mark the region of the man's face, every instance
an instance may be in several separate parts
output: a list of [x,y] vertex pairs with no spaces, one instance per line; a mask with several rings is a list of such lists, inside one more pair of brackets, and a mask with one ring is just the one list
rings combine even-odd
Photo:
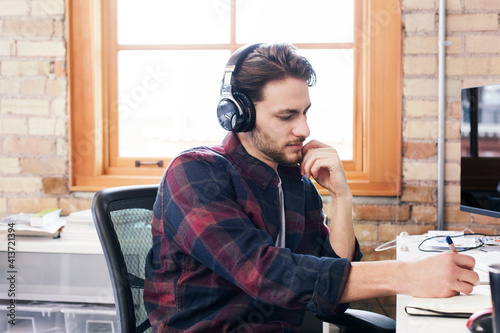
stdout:
[[306,114],[311,104],[309,96],[309,88],[306,81],[292,78],[288,78],[284,80],[271,82],[266,85],[263,90],[263,100],[255,104],[256,112],[256,125],[254,130],[249,133],[250,137],[251,147],[246,147],[247,151],[255,157],[274,168],[279,164],[284,165],[294,165],[301,162],[303,156],[302,153],[303,142],[309,136],[310,132],[307,122]]

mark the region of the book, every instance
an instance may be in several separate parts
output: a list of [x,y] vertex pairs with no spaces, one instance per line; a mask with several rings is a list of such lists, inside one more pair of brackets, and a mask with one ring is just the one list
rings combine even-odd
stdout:
[[72,224],[85,225],[94,226],[94,222],[91,210],[89,209],[87,210],[79,211],[68,214],[67,221],[68,224]]
[[409,315],[420,316],[435,316],[461,318],[468,318],[474,313],[481,310],[492,307],[491,295],[488,293],[473,293],[469,295],[462,294],[447,298],[419,298],[415,297],[406,305],[405,310]]
[[38,227],[32,227],[30,224],[30,219],[33,214],[23,213],[18,213],[7,217],[0,220],[0,237],[2,234],[6,234],[13,229],[16,236],[39,236],[58,237],[61,230],[66,224],[66,217],[60,217],[57,219],[48,222],[46,225]]
[[91,210],[87,210],[81,211],[71,213],[67,218],[67,223],[64,229],[62,236],[66,239],[73,239],[71,238],[82,240],[80,239],[97,240],[98,242],[98,236],[96,228],[95,228]]
[[47,209],[36,213],[31,215],[30,218],[30,226],[33,227],[39,227],[44,226],[49,223],[59,219],[60,215],[61,209],[58,209],[55,208],[51,209]]

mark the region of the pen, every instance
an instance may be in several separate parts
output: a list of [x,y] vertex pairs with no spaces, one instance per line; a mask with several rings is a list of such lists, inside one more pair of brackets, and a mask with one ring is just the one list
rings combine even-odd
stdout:
[[450,236],[446,236],[446,241],[448,244],[452,252],[457,253],[457,250]]

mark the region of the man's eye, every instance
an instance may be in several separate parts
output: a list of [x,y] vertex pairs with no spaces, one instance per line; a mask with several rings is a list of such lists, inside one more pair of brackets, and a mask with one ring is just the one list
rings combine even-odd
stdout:
[[282,120],[287,121],[285,120],[289,120],[293,117],[290,115],[288,116],[280,116],[279,118]]

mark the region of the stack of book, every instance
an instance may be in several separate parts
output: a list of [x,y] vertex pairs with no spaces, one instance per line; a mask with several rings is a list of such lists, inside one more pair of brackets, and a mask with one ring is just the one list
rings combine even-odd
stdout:
[[66,223],[66,218],[60,216],[61,209],[49,209],[34,213],[20,213],[9,216],[0,220],[0,233],[6,233],[12,227],[15,231],[16,236],[39,236],[58,237]]
[[85,211],[74,212],[67,216],[67,223],[62,234],[65,239],[71,238],[71,239],[75,238],[80,240],[83,239],[94,240],[98,240],[98,236],[94,224],[92,215],[91,210],[83,210]]

